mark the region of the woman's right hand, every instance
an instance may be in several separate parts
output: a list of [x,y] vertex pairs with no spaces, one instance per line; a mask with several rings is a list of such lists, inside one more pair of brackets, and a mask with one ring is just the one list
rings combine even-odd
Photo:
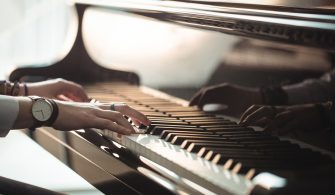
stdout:
[[[114,111],[101,109],[98,105],[93,104],[89,103],[83,103],[69,102],[59,101],[55,100],[58,106],[59,111],[58,116],[52,127],[56,129],[65,131],[89,128],[107,129],[119,133],[128,135],[135,132],[132,126],[124,117],[125,115],[135,120],[139,123],[146,125],[150,125],[150,122],[145,115],[135,110],[128,106],[124,106],[120,111]],[[15,125],[16,128],[27,128],[31,126],[33,121],[31,110],[32,101],[28,98],[20,98],[19,102],[20,106],[20,112]]]
[[119,133],[128,135],[135,132],[130,123],[126,120],[120,112],[114,111],[104,110],[99,108],[92,104],[77,104],[72,102],[68,102],[56,101],[59,109],[59,113],[57,118],[52,127],[59,130],[71,130],[87,128],[91,128],[106,129]]

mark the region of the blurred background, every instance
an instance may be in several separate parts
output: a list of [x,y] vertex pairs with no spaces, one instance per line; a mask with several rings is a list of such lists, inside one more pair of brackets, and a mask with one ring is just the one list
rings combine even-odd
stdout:
[[[331,67],[326,54],[315,49],[309,49],[252,40],[210,31],[192,29],[171,24],[158,22],[147,18],[101,8],[90,8],[85,13],[83,28],[83,35],[86,48],[93,59],[102,66],[118,69],[122,69],[136,72],[141,77],[141,84],[161,90],[186,99],[190,98],[195,91],[202,86],[215,84],[227,81],[249,86],[258,86],[264,83],[285,83],[296,82],[305,77],[316,77]],[[59,0],[1,0],[0,17],[0,78],[7,78],[10,72],[15,68],[29,65],[36,66],[47,66],[61,59],[68,53],[75,39],[77,28],[77,20],[75,10],[71,5],[71,1]]]
[[[159,88],[160,87],[182,86],[187,87],[200,86],[206,81],[224,55],[238,39],[217,33],[212,33],[161,23],[148,19],[102,9],[90,9],[85,13],[84,26],[84,37],[87,49],[93,59],[104,66],[135,71],[140,75],[143,85]],[[14,67],[28,65],[43,65],[50,64],[65,56],[74,40],[76,29],[76,16],[73,8],[63,0],[3,0],[1,6],[0,41],[0,61],[2,72],[9,73]]]

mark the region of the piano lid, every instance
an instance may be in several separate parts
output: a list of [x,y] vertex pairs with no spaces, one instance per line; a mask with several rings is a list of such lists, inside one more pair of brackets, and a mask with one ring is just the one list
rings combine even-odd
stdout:
[[252,0],[254,1],[246,0],[177,0],[175,1],[191,2],[205,4],[225,6],[246,7],[260,8],[261,7],[269,9],[274,9],[291,10],[295,10],[299,9],[301,11],[305,11],[310,13],[313,12],[334,13],[335,7],[335,2],[331,0],[293,0],[295,1],[289,0]]
[[277,1],[267,2],[259,0],[251,3],[245,0],[231,1],[215,1],[211,0],[207,1],[188,0],[182,1],[132,0],[102,0],[98,1],[88,0],[75,0],[76,3],[98,6],[141,15],[163,21],[186,26],[253,38],[267,40],[276,41],[284,43],[320,48],[333,51],[335,47],[335,3],[328,1],[317,2],[316,0],[303,3],[299,6],[299,1],[293,3],[289,1]]

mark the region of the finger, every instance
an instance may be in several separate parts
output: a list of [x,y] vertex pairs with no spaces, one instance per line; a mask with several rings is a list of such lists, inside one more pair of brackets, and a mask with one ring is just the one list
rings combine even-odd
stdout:
[[134,119],[147,126],[151,124],[151,122],[145,115],[138,111],[132,108],[125,104],[115,104],[115,110],[123,114],[132,118],[133,121]]
[[78,97],[78,96],[71,93],[64,93],[64,95],[73,101],[77,102],[81,102],[84,100],[80,97]]
[[133,132],[132,131],[119,125],[112,121],[106,119],[100,118],[96,118],[94,127],[97,128],[102,129],[106,129],[122,134],[129,135]]
[[57,99],[60,100],[64,101],[73,102],[73,100],[62,94],[58,95],[57,94]]
[[272,115],[273,115],[273,111],[270,107],[266,106],[263,106],[259,108],[250,114],[246,117],[245,118],[242,122],[242,124],[249,125],[251,125],[256,121],[264,117],[268,117]]
[[275,118],[269,124],[265,129],[265,131],[276,132],[278,132],[280,128],[284,127],[287,123],[293,119],[293,118],[292,114],[288,111],[287,111],[277,114]]
[[199,100],[202,95],[203,91],[204,90],[199,90],[191,99],[189,103],[189,107],[190,106],[198,105]]
[[123,116],[123,115],[118,112],[105,110],[97,110],[96,115],[97,116],[101,118],[108,119],[115,122],[119,125],[123,126],[123,127],[128,129],[132,131],[134,131],[133,127],[131,125]]
[[219,98],[221,98],[217,93],[216,94],[214,89],[209,89],[205,91],[204,91],[201,96],[198,102],[198,106],[201,107],[202,107],[206,104],[210,103],[214,103],[218,102]]
[[139,121],[135,119],[132,119],[132,123],[133,122],[135,126],[140,126],[142,123]]
[[254,122],[252,125],[257,126],[264,127],[268,125],[272,120],[266,117],[264,117]]
[[263,105],[253,105],[249,107],[242,115],[240,119],[240,120],[239,124],[240,123],[245,120],[245,118],[249,116],[250,114],[254,112],[262,106]]
[[65,93],[73,98],[75,98],[75,100],[84,101],[88,101],[88,96],[81,85],[78,84],[70,81],[65,81]]

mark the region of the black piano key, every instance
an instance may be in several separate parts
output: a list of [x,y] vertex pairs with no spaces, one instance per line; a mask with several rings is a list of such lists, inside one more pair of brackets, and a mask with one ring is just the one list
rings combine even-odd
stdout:
[[207,147],[224,148],[239,148],[243,149],[247,148],[254,149],[261,149],[265,147],[271,147],[274,149],[280,148],[281,149],[293,149],[298,147],[299,146],[284,143],[280,142],[268,143],[263,143],[257,144],[259,143],[253,144],[247,144],[241,143],[239,142],[234,145],[228,147],[225,142],[217,141],[214,140],[212,141],[194,140],[189,146],[186,151],[198,153],[197,152],[203,147]]
[[183,113],[173,113],[169,114],[169,116],[174,117],[180,118],[181,117],[192,117],[207,116],[213,116],[213,115],[205,113],[198,113],[190,112],[187,112]]
[[314,165],[309,163],[304,160],[288,159],[263,159],[257,158],[259,159],[251,158],[242,158],[234,157],[231,155],[227,155],[223,156],[219,154],[218,154],[213,158],[212,162],[218,164],[222,165],[226,163],[228,159],[232,159],[236,163],[241,163],[241,164],[244,169],[244,170],[248,170],[254,168],[257,170],[271,171],[278,170],[285,170],[300,169],[310,167],[314,167],[312,166]]
[[206,120],[228,120],[221,117],[213,116],[207,117],[209,116],[203,116],[201,117],[179,117],[180,120],[191,121],[197,120],[201,121]]
[[155,109],[159,111],[166,112],[188,112],[201,111],[197,108],[191,107],[179,107],[181,106],[177,107],[157,107],[156,105]]
[[228,121],[224,120],[225,121],[204,121],[206,122],[200,121],[201,122],[193,121],[187,121],[190,122],[190,124],[200,126],[206,126],[221,125],[235,125],[235,122]]
[[161,122],[170,121],[173,122],[171,121],[178,122],[184,122],[186,121],[182,121],[178,119],[174,118],[151,118],[149,119],[153,122]]
[[202,137],[204,136],[198,137],[190,137],[192,138],[180,136],[179,139],[183,140],[182,144],[181,145],[180,144],[181,148],[187,149],[192,143],[209,143],[211,141],[215,141],[223,143],[237,143],[236,141],[232,141],[226,138],[220,137]]
[[228,128],[237,128],[242,126],[235,124],[218,124],[216,125],[200,125],[198,126],[204,128],[209,129],[213,129]]
[[210,116],[212,117],[179,117],[180,120],[191,121],[231,121],[223,118],[222,118],[214,116]]
[[183,132],[181,133],[172,133],[168,134],[165,138],[165,141],[170,142],[175,138],[173,137],[180,136],[196,136],[194,137],[200,136],[198,137],[202,136],[200,137],[205,136],[212,136],[214,137],[218,135],[211,134],[201,135],[194,133],[194,134],[191,132]]
[[160,121],[164,120],[164,121],[168,120],[168,121],[172,120],[175,121],[173,120],[178,121],[182,121],[178,119],[173,117],[164,117],[166,116],[161,117],[155,116],[157,117],[152,117],[148,116],[149,119],[152,120],[162,120]]
[[150,117],[160,117],[165,118],[163,117],[167,118],[172,116],[165,114],[157,112],[154,113],[146,114],[145,114],[150,120]]
[[209,147],[216,146],[224,148],[245,148],[245,145],[238,143],[234,143],[216,142],[212,143],[207,141],[207,142],[200,141],[196,140],[193,141],[193,142],[189,144],[187,148],[185,148],[186,150],[190,152],[195,153],[199,152],[200,149],[204,147]]
[[152,120],[151,125],[187,125],[190,123],[179,121],[175,122],[177,121],[153,121]]
[[187,129],[185,130],[163,130],[161,134],[160,133],[160,138],[163,139],[165,139],[170,133],[179,134],[185,134],[200,135],[198,136],[203,135],[208,135],[208,133],[202,130],[198,131],[193,131],[195,130],[190,131]]
[[261,141],[271,142],[275,141],[279,141],[280,140],[276,137],[261,135],[235,135],[219,134],[222,137],[226,137],[230,140],[234,140],[238,142],[244,142],[253,143]]
[[255,132],[252,128],[248,128],[239,126],[229,126],[225,125],[227,126],[215,127],[210,127],[204,128],[209,131],[224,132],[222,133],[227,132],[242,132],[240,131],[253,133]]
[[[315,159],[320,156],[314,152],[314,154],[307,151],[303,152],[302,150],[291,151],[287,151],[283,154],[279,155],[275,152],[266,154],[260,153],[259,154],[250,152],[249,153],[241,152],[237,153],[236,151],[223,150],[219,150],[215,152],[210,151],[206,154],[205,159],[210,160],[217,161],[214,159],[218,154],[225,159],[220,159],[221,163],[224,163],[226,159],[234,159],[235,163],[237,161],[242,163],[242,165],[251,168],[268,168],[268,167],[258,163],[261,161],[268,164],[276,164],[279,166],[276,168],[301,167],[308,167],[313,166],[316,162],[320,163],[319,159]],[[213,156],[210,155],[215,155]]]
[[[244,144],[246,146],[244,147],[253,146],[259,144],[269,144],[273,145],[275,140],[261,140],[256,142],[248,141],[240,142],[242,141],[236,141],[236,140],[225,137],[217,137],[211,138],[213,137],[207,137],[201,136],[194,139],[185,139],[181,145],[181,147],[187,149],[191,143],[202,143],[207,144],[212,143],[216,143],[220,144],[221,142],[223,143],[227,143],[227,142]],[[182,138],[181,138],[179,139],[184,139]],[[199,147],[201,147],[200,145]]]
[[158,126],[154,128],[149,132],[146,132],[151,134],[154,135],[160,135],[163,131],[167,130],[171,130],[188,131],[204,131],[203,129],[195,127],[185,127],[187,126],[181,127],[182,126],[178,127],[164,126]]
[[277,159],[282,159],[280,160],[288,159],[292,160],[293,159],[299,160],[303,157],[306,161],[307,159],[313,157],[308,153],[301,153],[298,155],[293,155],[291,154],[296,154],[297,151],[293,151],[287,150],[281,153],[279,153],[275,151],[269,151],[267,152],[259,150],[239,149],[232,149],[218,148],[214,148],[210,150],[209,150],[206,155],[204,155],[205,159],[208,160],[212,160],[213,158],[216,154],[220,154],[222,156],[231,157],[229,158],[252,159],[268,159],[272,160]]
[[[220,141],[222,142],[227,141],[224,143],[231,142],[233,141],[230,141],[226,138],[216,136],[218,135],[210,134],[205,134],[193,135],[189,135],[185,134],[183,135],[178,135],[174,137],[171,141],[172,144],[176,145],[180,145],[184,142],[182,141],[190,140],[194,140],[211,141]],[[237,142],[232,142],[235,143]]]

